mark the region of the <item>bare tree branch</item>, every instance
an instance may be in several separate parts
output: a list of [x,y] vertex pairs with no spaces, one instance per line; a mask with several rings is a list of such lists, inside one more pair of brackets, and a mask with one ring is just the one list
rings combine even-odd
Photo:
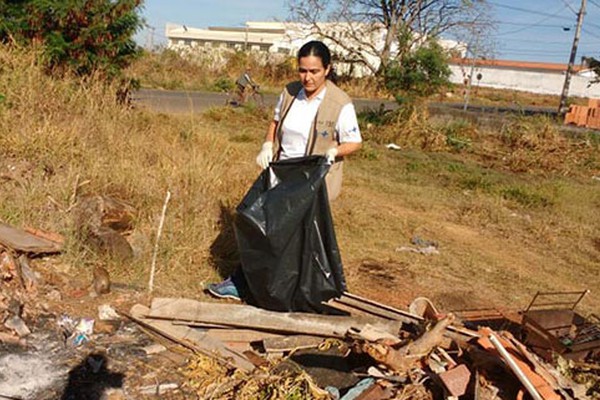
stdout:
[[471,27],[481,16],[486,4],[485,0],[288,0],[291,20],[310,27],[310,34],[325,39],[330,43],[338,59],[364,65],[371,73],[381,76],[392,62],[401,59],[404,55],[429,38]]

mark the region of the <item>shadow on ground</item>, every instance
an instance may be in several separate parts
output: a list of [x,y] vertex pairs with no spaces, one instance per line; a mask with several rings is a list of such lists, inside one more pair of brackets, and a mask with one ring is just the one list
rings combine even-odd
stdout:
[[69,372],[67,384],[60,400],[100,400],[107,388],[123,388],[124,375],[121,373],[110,372],[107,365],[108,361],[105,355],[98,353],[92,353],[85,358],[81,363],[76,366]]

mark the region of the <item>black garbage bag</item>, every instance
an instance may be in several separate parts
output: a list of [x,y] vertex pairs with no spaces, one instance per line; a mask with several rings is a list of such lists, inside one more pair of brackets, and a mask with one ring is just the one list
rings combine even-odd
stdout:
[[339,296],[346,288],[342,265],[330,211],[325,180],[329,167],[324,157],[318,155],[276,162],[262,172],[238,207],[235,222],[235,232],[240,254],[243,274],[247,284],[249,302],[261,308],[279,311],[328,312],[327,308],[320,303]]

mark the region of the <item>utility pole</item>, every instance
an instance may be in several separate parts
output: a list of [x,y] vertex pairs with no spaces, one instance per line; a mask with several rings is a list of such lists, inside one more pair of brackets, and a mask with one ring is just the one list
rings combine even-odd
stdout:
[[567,69],[563,88],[560,100],[558,111],[559,114],[563,114],[566,110],[566,103],[568,96],[569,89],[571,77],[573,70],[574,65],[581,32],[583,20],[585,13],[586,4],[587,0],[582,0],[579,12],[578,17],[575,35],[572,46],[569,62]]
[[151,26],[150,29],[150,35],[149,46],[149,50],[152,51],[154,50],[154,41],[155,27]]

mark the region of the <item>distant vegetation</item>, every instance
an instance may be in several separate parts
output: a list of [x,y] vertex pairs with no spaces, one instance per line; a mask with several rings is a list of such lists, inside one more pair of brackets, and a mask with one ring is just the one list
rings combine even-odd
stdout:
[[140,53],[133,39],[133,35],[141,26],[142,21],[139,12],[142,0],[89,0],[85,1],[73,0],[25,0],[23,1],[4,1],[0,3],[0,43],[13,44],[20,46],[33,46],[41,48],[40,59],[47,71],[57,75],[72,73],[82,76],[100,73],[104,78],[112,78],[120,75],[121,71]]

